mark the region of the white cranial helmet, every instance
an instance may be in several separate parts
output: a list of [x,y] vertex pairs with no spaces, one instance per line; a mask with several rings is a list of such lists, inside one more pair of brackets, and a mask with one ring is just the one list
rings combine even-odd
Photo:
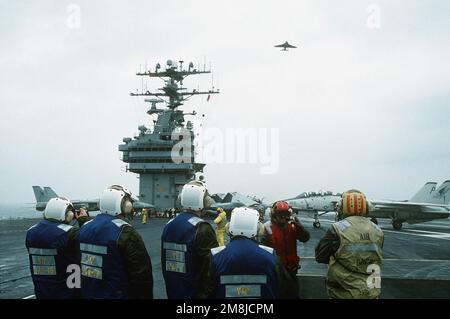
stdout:
[[48,201],[45,208],[44,213],[44,219],[52,219],[57,220],[63,222],[65,221],[70,222],[74,217],[73,213],[74,209],[73,205],[68,199],[61,197],[56,197],[58,198],[53,198]]
[[231,215],[228,232],[229,232],[230,236],[243,236],[249,238],[254,238],[258,233],[259,213],[255,209],[243,207],[233,208]]
[[209,196],[206,188],[203,182],[199,181],[193,181],[184,185],[180,194],[180,203],[183,208],[189,210],[195,211],[199,211],[205,208],[207,208],[212,204],[212,200]]
[[102,213],[114,216],[124,213],[130,213],[132,210],[132,194],[128,189],[121,185],[112,185],[105,190],[102,195],[99,202],[100,206],[100,210]]

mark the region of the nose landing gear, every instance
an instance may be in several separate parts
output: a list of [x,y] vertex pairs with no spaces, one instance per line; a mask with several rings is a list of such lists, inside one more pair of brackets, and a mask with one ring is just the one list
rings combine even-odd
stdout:
[[314,218],[313,227],[317,229],[321,227],[320,221],[319,220],[319,216],[318,212],[315,212],[314,214]]
[[397,219],[394,219],[392,222],[393,228],[396,230],[401,230],[402,228],[402,221]]

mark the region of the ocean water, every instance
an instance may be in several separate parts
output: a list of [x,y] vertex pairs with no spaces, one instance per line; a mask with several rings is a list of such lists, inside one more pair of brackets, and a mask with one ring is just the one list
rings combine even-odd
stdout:
[[11,219],[37,218],[42,218],[42,212],[36,211],[34,204],[18,203],[12,204],[8,204],[0,203],[0,220]]

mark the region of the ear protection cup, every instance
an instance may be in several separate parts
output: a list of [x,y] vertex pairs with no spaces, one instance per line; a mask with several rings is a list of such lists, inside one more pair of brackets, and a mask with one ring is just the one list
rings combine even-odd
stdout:
[[74,214],[73,210],[69,208],[66,212],[65,216],[65,220],[68,224],[69,223],[74,219]]
[[207,209],[207,208],[211,207],[214,202],[214,201],[210,196],[208,192],[209,191],[206,191],[203,199],[203,209]]
[[370,201],[366,200],[366,215],[370,214],[369,213],[372,209],[372,203]]
[[127,214],[131,213],[133,208],[133,207],[132,203],[128,197],[124,197],[122,201],[121,208],[122,213]]
[[259,222],[258,223],[258,227],[257,236],[260,237],[264,236],[265,232],[265,228],[263,223]]

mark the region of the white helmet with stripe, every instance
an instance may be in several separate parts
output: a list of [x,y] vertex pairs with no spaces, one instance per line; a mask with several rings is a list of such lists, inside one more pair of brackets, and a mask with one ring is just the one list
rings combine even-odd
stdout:
[[99,202],[100,210],[102,213],[114,216],[124,213],[126,214],[131,212],[133,207],[132,204],[133,199],[130,191],[125,187],[121,185],[112,185],[105,190],[102,195]]
[[243,207],[233,208],[233,210],[231,213],[231,217],[228,229],[230,236],[243,236],[251,239],[257,236],[258,234],[259,214],[257,210],[251,208]]
[[63,197],[57,197],[49,200],[46,205],[44,212],[44,219],[53,219],[62,222],[71,222],[74,217],[74,207],[72,203],[67,199]]
[[210,207],[213,202],[212,198],[208,194],[208,192],[203,182],[201,181],[191,181],[183,186],[179,196],[181,206],[185,209],[195,211],[199,211],[206,208]]

